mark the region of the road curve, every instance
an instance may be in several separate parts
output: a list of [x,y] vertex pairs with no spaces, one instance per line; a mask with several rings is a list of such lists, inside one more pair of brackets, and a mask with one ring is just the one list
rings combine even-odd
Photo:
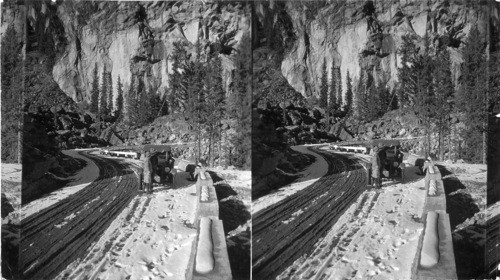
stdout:
[[324,176],[308,187],[265,209],[253,214],[253,255],[253,276],[257,279],[273,279],[283,271],[302,255],[311,253],[314,244],[327,233],[332,226],[345,211],[358,197],[367,185],[367,174],[359,159],[353,155],[345,154],[329,153],[312,147],[308,149],[321,155],[328,162],[328,171]]
[[81,152],[81,154],[93,160],[99,168],[99,177],[92,183],[80,191],[35,214],[23,219],[21,223],[20,267],[23,277],[27,279],[52,279],[71,262],[85,255],[87,249],[106,229],[115,218],[130,202],[137,192],[138,178],[128,164],[111,159],[94,156]]

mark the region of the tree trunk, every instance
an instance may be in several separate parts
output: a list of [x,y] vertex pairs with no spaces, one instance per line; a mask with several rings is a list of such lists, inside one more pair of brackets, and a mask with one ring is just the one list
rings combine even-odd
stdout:
[[438,133],[438,148],[439,160],[443,160],[442,147],[442,130],[440,127],[440,131]]
[[487,135],[487,125],[485,122],[484,126],[485,126],[483,130],[482,141],[482,163],[485,164],[487,163],[487,140],[488,142]]
[[198,132],[197,139],[197,161],[200,161],[201,159],[201,137],[200,128],[198,124],[198,130],[197,134]]
[[283,102],[282,114],[283,122],[283,126],[286,126],[287,125],[286,120],[286,111],[285,102]]
[[329,131],[330,123],[330,113],[328,109],[326,109],[326,124],[325,128],[327,132]]
[[218,157],[218,163],[221,167],[222,165],[222,155],[223,157],[222,150],[222,146],[223,136],[222,129],[222,125],[220,122],[219,127],[219,140]]
[[452,150],[451,141],[451,131],[448,135],[448,160],[452,161],[451,160],[451,148]]
[[212,166],[212,156],[211,158],[212,152],[212,136],[211,131],[209,132],[208,143],[209,141],[208,146],[208,153],[207,164],[210,166]]

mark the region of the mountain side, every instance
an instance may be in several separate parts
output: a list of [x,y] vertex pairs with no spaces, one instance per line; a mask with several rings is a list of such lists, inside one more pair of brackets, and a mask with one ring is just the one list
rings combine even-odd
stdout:
[[402,44],[402,35],[415,35],[417,45],[423,46],[425,36],[430,39],[430,48],[434,49],[445,45],[451,54],[453,76],[455,83],[460,75],[460,64],[463,60],[461,55],[465,40],[473,26],[477,27],[484,41],[488,40],[490,24],[498,27],[499,19],[499,3],[492,1],[454,1],[432,0],[428,1],[314,1],[261,2],[256,4],[257,25],[261,31],[253,33],[260,38],[254,40],[254,47],[260,43],[270,41],[282,53],[281,72],[293,88],[305,96],[319,95],[322,64],[326,63],[328,70],[332,64],[339,67],[343,92],[345,95],[348,72],[355,89],[359,81],[362,70],[372,75],[376,83],[387,83],[392,89],[398,81],[398,70],[401,66],[401,56],[398,52]]
[[28,20],[31,26],[38,27],[37,32],[49,37],[53,44],[55,55],[54,64],[51,70],[53,78],[63,92],[77,102],[89,102],[94,69],[98,68],[98,73],[109,72],[112,78],[113,98],[117,96],[117,82],[119,77],[122,82],[124,91],[128,91],[133,76],[144,80],[146,88],[151,88],[155,93],[164,95],[169,85],[168,74],[173,71],[171,57],[174,42],[180,41],[188,44],[190,53],[194,55],[196,43],[200,45],[203,54],[209,53],[212,43],[218,42],[221,46],[225,81],[226,87],[231,83],[231,71],[234,67],[234,52],[241,47],[241,39],[245,33],[249,32],[249,17],[244,16],[246,12],[242,4],[234,2],[210,2],[204,3],[200,1],[116,2],[109,1],[97,2],[78,1],[60,2],[38,1],[29,5]]

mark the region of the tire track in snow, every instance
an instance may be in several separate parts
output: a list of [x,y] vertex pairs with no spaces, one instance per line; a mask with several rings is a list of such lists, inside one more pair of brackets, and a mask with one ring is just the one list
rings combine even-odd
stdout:
[[329,165],[327,174],[308,187],[265,209],[254,214],[253,219],[253,275],[258,279],[267,279],[274,278],[299,258],[304,255],[308,255],[314,248],[314,244],[327,233],[331,227],[359,195],[367,184],[366,171],[355,157],[349,155],[335,154],[315,150],[315,152],[323,156]]
[[[129,169],[128,165],[109,159],[102,158],[86,154],[81,154],[93,160],[99,166],[100,172],[98,179],[80,191],[41,211],[24,219],[21,226],[20,266],[25,277],[31,279],[50,279],[54,277],[73,261],[84,256],[91,244],[97,240],[115,218],[129,203],[136,194],[138,180],[133,171]],[[116,178],[121,176],[121,180]]]
[[[287,271],[278,277],[280,279],[298,278],[299,279],[327,279],[329,276],[323,272],[336,263],[343,260],[344,253],[352,243],[354,237],[360,229],[360,227],[352,227],[352,225],[342,225],[339,231],[332,236],[325,236],[317,245],[317,249],[303,260],[301,259],[288,268]],[[379,196],[378,192],[370,191],[364,193],[357,204],[350,219],[350,222],[358,222],[360,225],[362,220],[367,218],[372,209],[374,208]]]
[[98,275],[106,272],[110,266],[116,266],[120,267],[121,264],[117,263],[118,258],[124,254],[130,255],[131,252],[124,252],[123,248],[127,246],[131,241],[137,226],[141,221],[148,206],[151,200],[151,197],[143,197],[139,196],[134,198],[130,208],[127,208],[128,213],[126,215],[124,220],[119,227],[114,230],[111,234],[111,238],[105,242],[102,246],[97,245],[92,247],[90,252],[81,263],[84,264],[89,264],[79,268],[71,274],[67,275],[62,275],[61,279],[96,279]]

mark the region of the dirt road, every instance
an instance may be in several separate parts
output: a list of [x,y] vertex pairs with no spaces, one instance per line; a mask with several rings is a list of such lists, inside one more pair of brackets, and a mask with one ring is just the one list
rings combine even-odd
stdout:
[[84,152],[79,152],[94,161],[99,168],[99,178],[80,191],[22,220],[21,229],[20,268],[24,277],[28,279],[52,279],[70,263],[76,259],[84,256],[88,247],[97,240],[115,218],[129,203],[136,194],[139,182],[136,174],[126,162],[117,160],[97,157]]
[[327,174],[308,187],[265,209],[253,214],[253,276],[257,279],[273,279],[302,255],[311,253],[314,244],[327,233],[332,226],[350,205],[356,200],[367,185],[367,172],[363,167],[360,159],[353,155],[330,153],[311,147],[310,150],[319,154],[325,159],[328,164]]

